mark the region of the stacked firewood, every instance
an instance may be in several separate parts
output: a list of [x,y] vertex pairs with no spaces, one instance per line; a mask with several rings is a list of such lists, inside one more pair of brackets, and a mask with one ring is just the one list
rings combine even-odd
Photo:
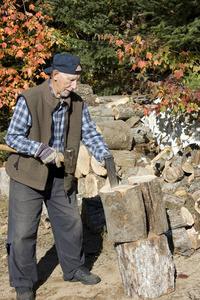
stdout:
[[[200,247],[199,223],[200,189],[198,182],[200,175],[200,153],[199,146],[192,144],[178,151],[174,152],[172,147],[167,146],[160,152],[159,147],[153,139],[153,134],[149,128],[145,127],[142,121],[143,116],[143,112],[138,104],[143,104],[149,102],[149,96],[128,96],[109,96],[95,97],[88,107],[90,112],[91,118],[97,126],[97,130],[103,135],[104,139],[107,144],[110,151],[113,155],[120,184],[126,184],[129,176],[136,176],[155,175],[160,181],[169,222],[169,230],[168,235],[172,235],[173,247],[183,252],[189,249],[196,249]],[[81,144],[76,172],[78,195],[80,205],[83,198],[91,198],[99,196],[99,192],[102,187],[108,183],[107,174],[106,169],[102,167],[88,151],[84,145]],[[166,186],[171,186],[171,190],[166,190]],[[191,200],[188,206],[188,198]],[[182,190],[182,194],[178,193]]]

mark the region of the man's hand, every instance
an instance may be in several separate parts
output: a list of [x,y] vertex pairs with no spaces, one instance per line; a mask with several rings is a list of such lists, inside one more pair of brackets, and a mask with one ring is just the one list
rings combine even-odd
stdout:
[[56,165],[58,168],[61,167],[61,162],[65,161],[64,160],[64,158],[63,154],[45,144],[41,144],[38,149],[35,155],[35,157],[39,157],[45,165],[46,164],[51,163]]

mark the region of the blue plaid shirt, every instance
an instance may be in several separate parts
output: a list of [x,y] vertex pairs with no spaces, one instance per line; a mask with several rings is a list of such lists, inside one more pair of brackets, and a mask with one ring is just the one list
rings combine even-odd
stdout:
[[[34,156],[41,143],[31,140],[27,138],[29,130],[32,125],[31,115],[30,114],[24,97],[20,97],[17,102],[7,133],[5,138],[7,145],[21,153],[24,153],[31,156]],[[103,136],[96,131],[96,126],[93,121],[91,121],[89,112],[87,106],[83,103],[82,118],[82,136],[81,140],[91,153],[99,162],[103,161],[104,156],[110,154],[109,150],[107,146],[103,140]],[[52,132],[51,137],[49,144],[52,148],[56,149],[64,154],[64,135],[65,115],[68,108],[68,104],[63,99],[57,106],[54,111],[52,117],[53,119],[51,131]],[[50,85],[51,92],[53,92]]]

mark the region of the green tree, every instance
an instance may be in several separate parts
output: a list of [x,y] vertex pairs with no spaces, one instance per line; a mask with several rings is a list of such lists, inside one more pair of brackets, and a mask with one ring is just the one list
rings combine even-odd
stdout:
[[[58,30],[55,33],[58,38],[62,37],[70,47],[69,51],[74,54],[79,56],[83,65],[83,81],[87,82],[92,85],[94,92],[100,94],[108,94],[121,93],[125,90],[129,89],[131,78],[128,66],[124,64],[119,64],[114,45],[110,46],[108,45],[108,41],[102,35],[109,34],[113,34],[116,32],[119,34],[124,34],[124,32],[127,28],[127,20],[132,20],[133,11],[137,10],[136,2],[132,0],[101,0],[97,1],[79,0],[57,0],[53,1],[49,0],[48,2],[52,8],[52,18],[51,25]],[[56,51],[65,51],[64,47],[59,47]]]
[[172,48],[173,50],[182,51],[199,51],[200,49],[200,2],[197,0],[193,0],[189,1],[185,0],[180,1],[176,0],[164,0],[160,1],[156,0],[136,0],[138,4],[141,8],[141,16],[144,21],[143,26],[140,27],[140,33],[144,35],[145,31],[148,35],[152,34],[161,40],[165,42],[165,44]]

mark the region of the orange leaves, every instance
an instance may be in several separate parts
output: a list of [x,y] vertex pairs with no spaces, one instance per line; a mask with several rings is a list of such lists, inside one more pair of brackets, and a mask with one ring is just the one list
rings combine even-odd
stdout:
[[183,70],[182,69],[178,69],[180,70],[175,70],[174,75],[177,79],[180,79],[183,75],[184,77]]
[[138,63],[138,67],[142,68],[141,69],[145,67],[147,63],[144,61],[140,60]]
[[37,47],[38,51],[40,51],[44,49],[43,45],[42,45],[39,43]]
[[146,59],[152,60],[153,55],[151,54],[153,53],[147,52],[146,57]]
[[29,10],[34,10],[35,8],[33,4],[30,4],[29,6]]
[[2,44],[2,48],[4,49],[8,46],[7,45],[4,41]]
[[[114,44],[116,47],[116,52],[119,58],[119,64],[123,61],[125,66],[130,64],[130,70],[133,71],[131,75],[133,79],[135,87],[140,89],[140,91],[147,92],[151,91],[152,97],[154,99],[158,97],[163,100],[162,105],[158,103],[158,108],[157,112],[162,109],[163,111],[168,105],[172,105],[175,113],[181,110],[182,113],[196,111],[194,112],[200,111],[200,89],[199,85],[200,73],[200,66],[199,61],[195,62],[196,57],[192,56],[192,53],[183,51],[179,53],[179,52],[170,50],[168,46],[162,45],[160,40],[156,39],[152,36],[146,39],[137,34],[132,34],[135,30],[127,32],[124,38],[117,36],[108,37],[110,38],[109,44]],[[186,84],[188,82],[193,80],[193,77],[197,81],[198,88],[191,91]]]
[[124,42],[121,40],[117,40],[116,43],[117,46],[120,47],[122,46]]
[[24,55],[23,51],[22,50],[18,50],[16,56],[17,57],[23,57]]
[[[30,0],[23,1],[26,9],[23,11],[24,6],[19,6],[16,0],[3,0],[2,3],[0,13],[0,78],[1,94],[0,105],[7,103],[7,105],[11,105],[21,91],[28,88],[36,84],[36,80],[41,77],[46,78],[46,74],[43,73],[41,67],[51,55],[51,49],[54,43],[53,30],[47,27],[46,22],[50,18],[46,15],[43,15],[41,10],[34,14],[35,7]],[[12,61],[12,68],[3,65],[5,61]]]

